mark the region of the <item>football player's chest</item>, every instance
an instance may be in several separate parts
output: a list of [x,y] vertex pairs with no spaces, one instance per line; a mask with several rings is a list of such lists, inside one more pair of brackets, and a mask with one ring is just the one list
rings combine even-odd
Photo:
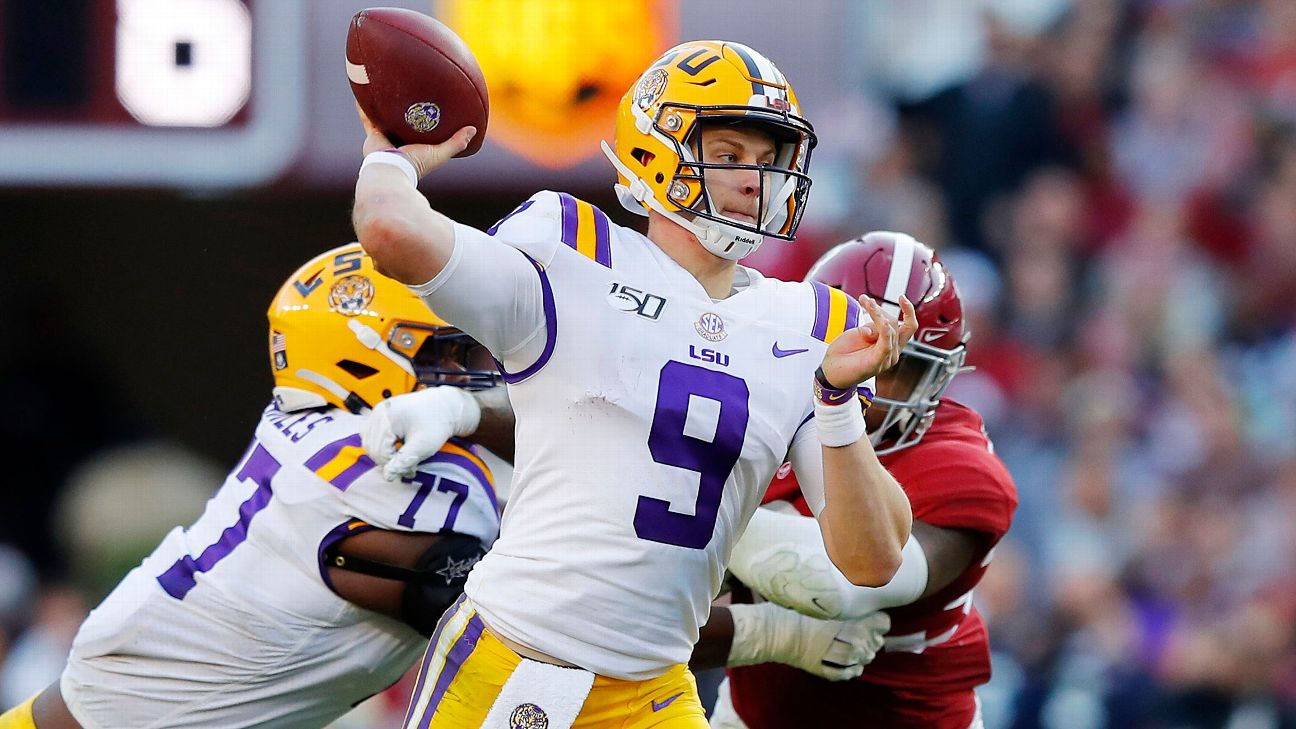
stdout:
[[731,300],[714,302],[690,292],[673,291],[665,280],[649,275],[629,276],[610,270],[601,277],[589,277],[567,315],[560,314],[560,341],[566,339],[562,358],[570,371],[582,373],[572,383],[577,389],[604,403],[619,405],[640,419],[651,422],[664,411],[684,411],[687,419],[700,419],[708,432],[712,420],[735,426],[741,419],[752,436],[778,442],[790,436],[809,407],[809,383],[822,354],[822,344],[807,335],[802,336],[770,315],[771,304],[758,296],[738,295]]

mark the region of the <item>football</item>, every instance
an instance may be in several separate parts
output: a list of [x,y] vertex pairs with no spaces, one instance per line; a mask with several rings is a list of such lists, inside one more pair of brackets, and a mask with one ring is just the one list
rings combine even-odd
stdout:
[[354,95],[365,114],[397,145],[414,143],[437,144],[445,141],[463,126],[473,125],[478,131],[459,158],[478,152],[485,138],[489,109],[487,88],[479,64],[464,42],[444,24],[417,11],[395,8],[370,8],[357,13],[350,23],[346,44],[346,71]]

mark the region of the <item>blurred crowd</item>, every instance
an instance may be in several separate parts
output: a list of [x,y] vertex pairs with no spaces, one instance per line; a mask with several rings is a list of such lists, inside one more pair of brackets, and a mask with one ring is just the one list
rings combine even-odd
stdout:
[[[947,26],[923,27],[907,17],[934,3],[871,3],[865,43],[885,57],[901,42],[936,54],[927,75],[898,73],[913,66],[864,63],[862,115],[888,132],[868,135],[850,174],[830,176],[830,199],[848,200],[814,233],[824,245],[875,228],[905,230],[936,246],[958,280],[973,323],[969,362],[977,369],[958,378],[948,394],[978,408],[1018,485],[1021,502],[1016,521],[975,599],[989,619],[997,675],[983,694],[989,727],[1071,729],[1296,727],[1296,3],[1289,0],[1077,0],[1031,4],[999,2],[980,8],[981,39],[952,42]],[[766,269],[797,278],[823,245],[805,252],[762,250]],[[892,27],[908,28],[902,40],[883,38]]]
[[[969,365],[948,394],[978,409],[1019,487],[1021,509],[975,599],[990,623],[996,676],[981,693],[990,729],[1296,729],[1296,0],[881,0],[854,5],[859,94],[830,108],[824,134],[852,134],[852,155],[815,159],[814,202],[797,246],[768,243],[750,263],[781,278],[799,278],[827,246],[871,229],[904,230],[935,246],[959,282],[972,325]],[[15,704],[49,680],[86,606],[87,592],[64,588],[17,526],[0,549],[0,706]],[[91,527],[112,507],[181,503],[187,514],[154,513],[159,523],[176,524],[199,513],[203,492],[160,498],[139,484],[121,500],[65,499],[58,516],[82,561],[111,561]],[[166,462],[211,486],[210,467],[179,454],[120,454],[110,467]],[[74,480],[67,452],[35,453],[28,467]],[[41,386],[6,373],[9,403]],[[159,483],[182,477],[159,472]]]

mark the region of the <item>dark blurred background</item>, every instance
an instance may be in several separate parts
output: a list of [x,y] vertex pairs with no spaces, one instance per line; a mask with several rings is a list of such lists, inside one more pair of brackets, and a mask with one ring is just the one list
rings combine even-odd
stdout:
[[[748,264],[782,278],[799,278],[826,247],[874,228],[904,230],[935,246],[954,272],[972,317],[971,372],[958,377],[949,395],[979,409],[1021,492],[1017,519],[976,597],[995,644],[995,680],[981,691],[988,728],[1296,728],[1296,1],[1280,0],[802,0],[793,7],[775,0],[445,0],[395,3],[440,16],[474,48],[491,86],[492,119],[483,153],[455,163],[422,187],[440,210],[484,228],[540,187],[572,191],[630,225],[611,194],[612,169],[595,154],[618,98],[656,54],[684,38],[719,37],[750,43],[781,65],[822,139],[814,155],[812,200],[797,243],[768,242]],[[6,296],[0,308],[0,397],[6,408],[0,532],[0,708],[14,704],[55,678],[81,617],[170,527],[192,519],[242,449],[269,392],[264,311],[281,281],[309,256],[352,239],[348,209],[362,142],[341,60],[347,21],[364,4],[337,0],[0,0],[0,237]],[[338,726],[385,726],[400,696],[368,703]]]

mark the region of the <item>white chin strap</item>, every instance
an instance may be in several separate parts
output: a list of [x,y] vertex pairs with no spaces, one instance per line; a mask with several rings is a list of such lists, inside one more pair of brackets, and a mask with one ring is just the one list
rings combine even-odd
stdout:
[[647,215],[647,209],[653,210],[692,233],[706,250],[719,257],[728,260],[739,260],[755,252],[763,242],[764,236],[723,223],[704,219],[691,220],[676,212],[667,210],[654,196],[650,187],[619,160],[615,153],[604,140],[599,143],[605,155],[623,178],[633,181],[629,187],[618,183],[614,187],[619,201],[630,212],[640,215]]

